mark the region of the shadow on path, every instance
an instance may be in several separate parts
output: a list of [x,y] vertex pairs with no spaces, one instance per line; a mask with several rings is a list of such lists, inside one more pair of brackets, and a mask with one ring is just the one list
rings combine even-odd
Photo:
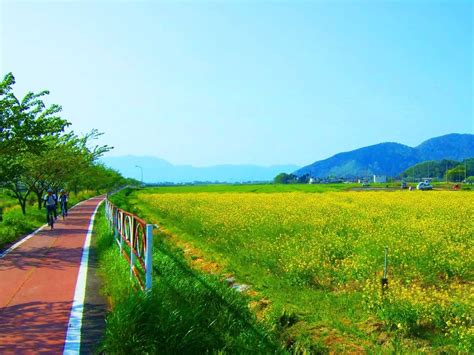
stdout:
[[46,268],[56,270],[62,270],[69,267],[76,266],[80,261],[82,253],[82,248],[45,247],[42,247],[27,251],[16,250],[10,253],[7,258],[0,262],[0,270],[19,269],[28,269],[33,267]]
[[62,352],[63,343],[65,336],[70,310],[71,302],[54,302],[50,303],[38,302],[32,302],[23,304],[6,307],[0,309],[0,353],[9,352],[21,353],[28,352],[38,352],[38,349],[45,353],[55,353]]

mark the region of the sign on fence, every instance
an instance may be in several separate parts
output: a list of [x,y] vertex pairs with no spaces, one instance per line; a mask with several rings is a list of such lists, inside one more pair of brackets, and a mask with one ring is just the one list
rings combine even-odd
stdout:
[[152,268],[153,224],[147,224],[144,220],[133,214],[117,207],[106,198],[105,212],[110,227],[114,233],[114,237],[119,247],[121,253],[129,263],[130,267],[130,274],[135,276],[142,290],[150,290],[152,285]]

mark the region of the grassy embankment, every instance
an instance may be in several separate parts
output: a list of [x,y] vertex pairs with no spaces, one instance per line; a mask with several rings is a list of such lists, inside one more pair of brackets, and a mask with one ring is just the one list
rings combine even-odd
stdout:
[[[108,298],[112,308],[107,317],[107,326],[103,348],[108,353],[132,354],[155,353],[217,353],[221,352],[242,353],[269,353],[280,352],[270,330],[257,323],[255,317],[248,309],[246,299],[222,283],[218,276],[196,271],[188,265],[180,250],[157,237],[154,244],[154,275],[152,292],[146,294],[136,290],[137,286],[133,280],[128,282],[130,273],[126,261],[121,257],[107,225],[102,205],[95,221],[96,243],[99,257],[100,271],[103,281],[103,292]],[[122,206],[127,207],[127,203],[122,200]]]
[[[174,236],[160,239],[160,243],[176,253],[176,248],[183,250],[184,259],[192,268],[211,272],[216,279],[233,274],[238,281],[252,286],[247,300],[266,328],[275,330],[281,342],[291,349],[358,351],[365,349],[380,351],[400,350],[461,351],[472,350],[473,332],[472,323],[473,260],[472,237],[474,230],[472,214],[474,200],[469,192],[356,192],[315,194],[278,192],[296,189],[319,192],[332,186],[283,185],[246,186],[174,187],[153,189],[132,193],[125,201],[123,194],[116,197],[117,201],[148,220],[165,226]],[[379,285],[383,262],[383,248],[389,245],[389,291],[381,296]],[[249,192],[276,192],[272,194],[257,194]]]
[[[23,215],[16,199],[10,195],[7,191],[0,191],[0,208],[2,211],[2,219],[0,222],[0,251],[7,245],[13,242],[23,235],[28,233],[45,224],[46,213],[43,207],[40,211],[37,206],[36,198],[32,198],[27,205],[27,210],[26,215]],[[71,193],[68,205],[71,207],[75,204],[83,200],[91,197],[95,195],[95,192],[84,191],[78,193],[77,196]]]

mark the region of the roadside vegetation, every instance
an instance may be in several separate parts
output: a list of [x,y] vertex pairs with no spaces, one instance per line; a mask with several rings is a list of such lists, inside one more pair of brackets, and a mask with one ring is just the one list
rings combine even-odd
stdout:
[[154,245],[154,275],[152,292],[146,293],[137,290],[138,286],[130,277],[128,265],[120,255],[106,222],[102,206],[95,220],[95,230],[104,295],[108,298],[111,309],[107,317],[107,326],[103,346],[104,351],[108,353],[128,353],[132,354],[155,353],[217,353],[221,352],[238,353],[275,353],[281,351],[270,330],[258,322],[247,306],[249,300],[226,286],[217,275],[201,272],[190,267],[180,249],[156,237]]
[[[280,345],[289,351],[409,351],[472,352],[474,338],[472,322],[473,267],[474,253],[472,246],[474,201],[470,192],[416,191],[373,192],[279,193],[237,193],[231,185],[228,192],[204,192],[196,187],[193,194],[190,188],[160,188],[123,192],[113,197],[115,202],[151,222],[160,224],[167,231],[155,240],[158,245],[181,255],[181,262],[195,272],[203,273],[225,288],[225,279],[233,279],[232,284],[241,286],[244,292],[223,293],[223,297],[235,297],[248,304],[262,326],[277,338]],[[388,288],[383,293],[380,284],[383,273],[385,245],[389,250]],[[187,274],[179,274],[172,284],[189,283]],[[158,265],[166,258],[157,251],[154,260]],[[260,191],[274,188],[262,185]],[[115,264],[120,259],[116,250]]]

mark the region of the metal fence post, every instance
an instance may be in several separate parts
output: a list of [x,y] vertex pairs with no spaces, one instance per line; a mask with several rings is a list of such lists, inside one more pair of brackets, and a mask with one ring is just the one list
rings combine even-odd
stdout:
[[119,252],[120,256],[122,254],[123,244],[123,239],[118,232],[117,228],[114,225],[114,238],[117,243],[118,241],[119,247]]
[[134,251],[134,244],[135,238],[133,224],[133,219],[130,223],[130,245],[131,243],[130,252],[130,277],[133,277],[133,268],[135,264],[135,261],[136,257]]
[[124,243],[122,233],[121,231],[122,221],[119,217],[119,212],[117,208],[116,213],[114,209],[114,226],[116,241],[119,237],[119,255],[121,255],[123,250],[123,245]]
[[146,291],[151,290],[152,284],[152,264],[153,230],[153,225],[151,224],[147,224],[146,227],[146,245],[145,264],[146,280],[145,285],[145,289],[148,290]]
[[[152,287],[152,279],[153,269],[152,265],[153,249],[153,229],[156,225],[147,223],[139,217],[131,213],[118,208],[107,200],[106,213],[107,220],[111,222],[113,236],[115,240],[119,245],[119,252],[122,253],[129,262],[130,272],[130,278],[136,277],[141,289],[148,292]],[[130,247],[130,257],[127,256],[125,251],[126,245]],[[144,272],[145,280],[143,277],[142,269]]]

